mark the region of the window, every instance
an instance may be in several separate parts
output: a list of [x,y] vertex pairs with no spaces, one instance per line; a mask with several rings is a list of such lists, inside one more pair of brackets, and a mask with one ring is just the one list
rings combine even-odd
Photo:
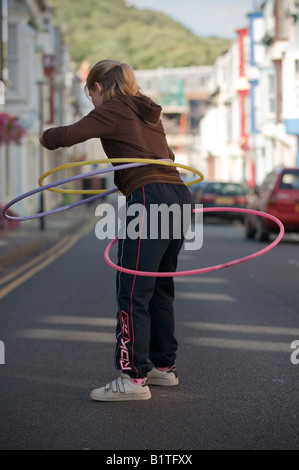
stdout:
[[262,101],[261,96],[261,90],[259,85],[255,86],[254,86],[252,91],[253,93],[253,103],[254,107],[253,124],[253,131],[255,132],[259,132],[261,128],[261,105]]
[[199,86],[201,87],[205,86],[205,85],[207,81],[208,77],[204,75],[205,76],[201,76],[199,79]]
[[276,92],[276,114],[277,122],[281,122],[282,108],[282,61],[280,60],[275,60],[274,62],[275,66],[276,78],[275,82]]
[[[1,47],[0,56],[0,80],[7,82],[7,73],[8,75],[7,66],[7,54],[8,32],[8,9],[7,0],[2,0],[2,18],[0,18],[1,23],[0,26],[0,43]],[[2,91],[1,89],[0,96]]]
[[294,64],[294,89],[295,97],[294,104],[295,108],[298,108],[299,106],[299,59],[295,59]]
[[276,35],[277,39],[285,39],[287,38],[288,28],[287,20],[288,20],[286,13],[287,9],[287,1],[289,0],[277,0],[276,7],[275,17],[276,23]]
[[276,112],[276,86],[275,77],[274,73],[272,73],[268,75],[268,112],[271,114],[275,114]]
[[17,92],[18,62],[18,33],[17,24],[9,24],[8,29],[8,86],[9,90],[15,93]]
[[147,79],[145,79],[143,83],[143,88],[144,86],[145,90],[151,90],[153,87],[153,80],[149,78]]
[[297,171],[287,172],[283,173],[279,187],[282,189],[291,189],[298,190],[299,188],[299,170]]
[[226,115],[227,133],[227,142],[230,143],[232,142],[233,136],[233,121],[232,108],[232,104],[230,103],[228,103],[226,107]]

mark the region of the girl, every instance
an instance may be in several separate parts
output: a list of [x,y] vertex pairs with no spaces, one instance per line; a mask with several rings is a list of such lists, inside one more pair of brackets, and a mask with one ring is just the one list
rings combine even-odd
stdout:
[[[91,391],[91,399],[99,401],[148,400],[152,396],[148,385],[161,385],[172,386],[178,384],[175,362],[178,343],[174,334],[174,282],[172,277],[151,277],[139,276],[117,272],[116,289],[118,308],[116,334],[115,367],[122,372],[118,378],[105,386]],[[94,108],[87,116],[72,125],[47,129],[41,136],[40,143],[50,151],[62,147],[68,147],[91,138],[100,138],[105,152],[108,158],[130,157],[174,160],[174,156],[167,143],[163,126],[160,117],[162,108],[140,92],[133,70],[128,64],[113,60],[102,60],[94,65],[87,78],[85,89],[92,101]],[[180,220],[180,236],[175,238],[173,224],[169,220],[169,237],[163,237],[160,223],[158,237],[150,239],[150,213],[151,205],[179,205],[182,219],[183,205],[189,205],[191,218],[191,195],[175,167],[163,165],[148,165],[115,172],[115,184],[126,197],[127,210],[132,204],[141,204],[144,209],[143,220],[138,238],[123,237],[118,243],[118,265],[135,270],[170,272],[176,271],[177,258],[183,243],[182,220]],[[126,216],[126,227],[132,218]]]

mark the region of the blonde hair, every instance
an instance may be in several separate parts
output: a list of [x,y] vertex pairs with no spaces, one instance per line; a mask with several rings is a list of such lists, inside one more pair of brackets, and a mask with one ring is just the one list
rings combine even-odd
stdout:
[[94,90],[96,81],[103,87],[104,102],[119,95],[128,95],[135,96],[141,95],[139,87],[137,83],[134,71],[128,64],[109,59],[98,61],[91,69],[86,79],[85,92],[86,93],[90,90]]

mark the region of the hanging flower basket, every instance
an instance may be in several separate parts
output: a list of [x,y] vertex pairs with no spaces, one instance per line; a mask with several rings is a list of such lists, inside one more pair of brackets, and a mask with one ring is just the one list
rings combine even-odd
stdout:
[[19,123],[18,118],[7,113],[3,112],[0,115],[0,145],[8,145],[12,143],[19,145],[21,145],[21,141],[22,137],[26,134],[26,129]]

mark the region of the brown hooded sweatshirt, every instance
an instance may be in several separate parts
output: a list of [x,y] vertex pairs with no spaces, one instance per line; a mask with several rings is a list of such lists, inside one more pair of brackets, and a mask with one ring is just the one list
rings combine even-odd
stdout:
[[[47,129],[42,135],[41,140],[43,147],[52,150],[62,147],[69,147],[92,138],[100,138],[105,152],[108,158],[136,158],[169,159],[174,160],[174,155],[167,143],[164,129],[160,117],[162,108],[146,96],[133,96],[121,95],[107,101],[95,108],[86,116],[72,125]],[[150,183],[184,184],[176,167],[150,164],[148,165],[124,170],[116,171],[114,179],[115,184],[126,197],[139,188]]]

